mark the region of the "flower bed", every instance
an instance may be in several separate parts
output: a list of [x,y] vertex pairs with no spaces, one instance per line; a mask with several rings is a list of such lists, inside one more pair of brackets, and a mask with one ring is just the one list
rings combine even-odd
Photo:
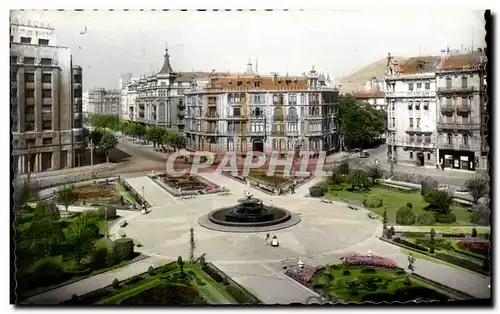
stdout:
[[355,266],[368,266],[388,268],[393,269],[397,268],[397,264],[394,260],[374,255],[352,255],[350,256],[346,256],[342,258],[344,265]]
[[75,194],[77,194],[80,199],[92,199],[113,198],[117,196],[114,184],[99,183],[95,184],[78,188],[78,186],[75,190]]
[[[161,173],[149,177],[164,189],[171,194],[176,197],[183,196],[201,194],[212,194],[217,193],[223,190],[216,184],[201,177],[195,175],[191,175],[187,174],[181,177],[174,177],[167,175],[169,174]],[[179,188],[181,189],[179,194]]]
[[461,240],[463,241],[458,241],[458,243],[459,247],[470,251],[475,253],[486,254],[489,252],[490,248],[490,243],[488,242],[481,242],[475,241]]
[[286,270],[285,274],[294,279],[307,286],[311,283],[312,279],[314,276],[316,270],[313,266],[306,265],[302,268],[295,266],[290,267]]
[[194,177],[186,174],[181,177],[173,177],[166,174],[162,174],[157,176],[166,184],[171,187],[175,188],[189,191],[205,189],[207,185],[201,182]]

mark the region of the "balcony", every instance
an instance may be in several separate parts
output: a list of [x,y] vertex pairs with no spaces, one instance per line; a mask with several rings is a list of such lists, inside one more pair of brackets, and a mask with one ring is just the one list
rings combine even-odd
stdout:
[[[217,105],[217,103],[215,102],[213,103],[209,103],[206,105],[210,108],[216,107]],[[201,106],[202,105],[204,104],[197,104]]]
[[264,130],[252,130],[248,132],[248,135],[255,136],[264,136],[265,134]]
[[227,119],[232,120],[241,120],[246,119],[246,116],[238,115],[229,115],[228,114]]
[[35,83],[33,82],[25,82],[25,89],[35,89]]
[[[50,113],[46,113],[42,114],[42,120],[44,121],[48,121],[50,120],[51,122],[52,118],[52,114]],[[82,115],[78,114],[76,115],[75,116],[75,117],[79,117]]]
[[52,98],[42,98],[42,104],[45,105],[52,105]]
[[42,85],[42,89],[52,89],[53,86],[52,83],[47,82],[43,82]]
[[289,121],[298,121],[298,115],[287,115],[286,120]]
[[185,117],[186,114],[185,111],[181,110],[183,111],[178,111],[177,114],[178,117],[181,118]]
[[429,90],[420,90],[418,91],[397,91],[399,92],[393,91],[387,91],[386,93],[386,97],[395,98],[409,98],[430,97],[435,97],[436,92]]
[[82,89],[82,83],[74,82],[73,84],[73,88],[76,89]]
[[283,121],[284,119],[284,115],[273,115],[272,119],[275,121]]
[[456,111],[458,112],[456,113],[469,113],[471,110],[471,108],[470,104],[461,104],[461,105],[457,107]]
[[323,134],[323,131],[321,130],[308,130],[310,131],[306,131],[306,136],[319,136]]
[[406,130],[405,129],[406,133],[431,133],[434,131],[430,131],[422,129],[420,126],[409,126]]
[[218,129],[214,128],[209,128],[199,132],[201,131],[192,131],[196,133],[196,132],[201,133],[205,135],[216,136],[221,135]]
[[442,149],[454,149],[454,145],[455,144],[446,142],[442,142],[439,144],[439,148]]
[[178,107],[179,110],[184,110],[186,106],[185,105],[183,102],[179,102],[177,107]]
[[310,120],[321,119],[324,117],[321,115],[308,115],[304,118],[307,120]]
[[185,120],[184,119],[180,119],[177,121],[177,125],[180,125],[184,126],[185,124]]
[[263,115],[259,115],[261,116],[250,116],[250,119],[255,120],[264,120],[265,118],[265,116]]
[[454,104],[449,103],[447,104],[441,104],[440,108],[441,112],[446,113],[451,113],[455,111],[455,109],[453,105]]
[[299,131],[297,130],[287,130],[286,132],[287,136],[297,136],[299,135]]
[[211,114],[205,114],[204,119],[207,120],[215,120],[219,119],[219,115],[218,114],[214,114],[210,113]]
[[471,93],[475,91],[475,87],[473,86],[454,86],[456,87],[450,86],[452,87],[439,87],[437,92],[439,96],[440,95],[459,94],[466,94]]
[[271,131],[271,136],[276,137],[285,137],[285,132],[283,131],[273,131],[272,133]]
[[437,126],[439,130],[476,130],[480,128],[480,125],[476,123],[464,122],[459,122],[454,121],[450,122],[438,122]]
[[35,105],[35,98],[33,97],[34,98],[28,97],[30,98],[26,97],[25,100],[25,105]]

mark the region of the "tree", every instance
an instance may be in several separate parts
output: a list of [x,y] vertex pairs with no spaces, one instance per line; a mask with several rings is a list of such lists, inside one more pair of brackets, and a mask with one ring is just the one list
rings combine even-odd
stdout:
[[14,202],[14,206],[17,210],[25,207],[26,203],[28,203],[31,199],[35,197],[37,192],[37,182],[33,179],[29,173],[25,177],[20,177],[18,181],[14,185],[13,198]]
[[155,126],[151,126],[153,127],[148,128],[146,136],[148,140],[149,141],[153,142],[154,147],[155,149],[157,144],[159,145],[163,140],[163,136],[165,132],[165,129]]
[[378,111],[369,105],[358,101],[351,95],[347,95],[345,96],[341,96],[337,104],[340,129],[341,136],[344,138],[344,142],[348,148],[361,147],[373,143],[375,139],[379,139],[380,137],[386,130],[383,118]]
[[340,185],[343,183],[344,179],[344,177],[339,168],[340,167],[335,167],[332,172],[332,174],[329,179],[329,184],[334,185]]
[[95,145],[100,145],[101,140],[104,134],[104,132],[103,130],[99,128],[95,128],[90,132],[89,137],[92,141],[94,146]]
[[383,216],[383,233],[386,237],[387,235],[387,230],[388,220],[387,211],[388,210],[384,209]]
[[146,129],[145,128],[142,124],[136,123],[134,124],[133,124],[131,129],[133,136],[134,136],[140,139],[144,139],[146,133]]
[[375,184],[377,180],[383,177],[383,172],[379,165],[369,165],[367,169],[367,175],[372,179],[372,183]]
[[34,255],[50,256],[55,246],[61,243],[64,239],[64,235],[62,227],[59,221],[60,217],[60,213],[55,203],[42,201],[37,203],[31,224],[26,231],[31,240],[30,246],[30,250],[34,252]]
[[356,170],[352,170],[348,176],[347,181],[351,186],[353,190],[357,187],[363,189],[369,186],[369,182],[365,171],[358,169],[354,169]]
[[392,237],[395,233],[395,229],[393,225],[392,224],[388,231],[388,239],[391,239]]
[[474,177],[468,180],[465,184],[465,186],[469,191],[474,200],[474,203],[477,204],[479,199],[485,195],[489,192],[489,180],[488,176],[484,175],[475,175]]
[[474,228],[472,230],[471,236],[475,238],[476,236],[477,238],[477,230],[478,229]]
[[55,197],[56,202],[57,202],[64,206],[66,211],[68,211],[68,206],[79,200],[79,195],[75,192],[75,188],[74,185],[67,185],[57,190]]
[[430,252],[431,254],[434,253],[435,237],[436,233],[434,228],[431,228],[430,237]]
[[110,132],[106,132],[103,136],[100,143],[100,146],[106,156],[106,162],[109,162],[109,153],[112,149],[116,147],[118,143],[118,141],[115,136],[111,133]]
[[194,251],[196,247],[195,243],[194,232],[194,228],[190,228],[190,242],[189,255],[189,259],[190,263],[194,263]]
[[406,206],[402,206],[397,210],[396,217],[396,222],[401,225],[412,225],[415,223],[416,217],[412,209]]
[[451,205],[453,201],[453,197],[446,191],[439,190],[435,189],[429,189],[424,196],[424,200],[429,204],[429,208],[433,209],[439,213],[446,214],[451,212]]
[[184,274],[184,270],[183,268],[185,263],[183,262],[185,261],[183,261],[181,256],[178,256],[177,262],[180,269],[180,273],[183,274]]
[[96,232],[96,227],[91,221],[88,216],[84,214],[75,219],[70,225],[67,229],[66,236],[67,250],[66,254],[72,257],[79,266],[82,259],[92,253],[94,249],[94,239],[98,236],[94,233]]
[[176,151],[179,149],[185,148],[186,144],[186,140],[183,135],[177,132],[167,132],[164,136],[163,138],[163,142],[167,145],[171,146]]

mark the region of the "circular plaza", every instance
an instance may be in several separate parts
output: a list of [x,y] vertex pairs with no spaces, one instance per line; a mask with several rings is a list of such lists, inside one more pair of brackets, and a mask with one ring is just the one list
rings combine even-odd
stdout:
[[[346,204],[338,202],[324,203],[316,199],[293,196],[270,196],[262,198],[263,204],[283,208],[289,211],[293,217],[297,217],[296,223],[272,231],[264,229],[248,232],[238,232],[238,230],[213,230],[200,225],[200,221],[210,213],[220,208],[234,206],[241,197],[233,196],[211,196],[207,195],[191,199],[171,199],[163,205],[155,206],[146,216],[136,212],[125,218],[128,223],[125,229],[116,224],[109,232],[117,237],[120,231],[141,244],[136,250],[148,255],[175,259],[179,256],[189,256],[190,227],[194,229],[196,247],[195,255],[206,253],[206,258],[212,261],[257,262],[278,261],[302,257],[314,257],[344,251],[368,239],[380,234],[380,221],[369,218],[365,210],[351,210]],[[267,244],[266,239],[267,234],[278,237],[279,247],[273,247]]]

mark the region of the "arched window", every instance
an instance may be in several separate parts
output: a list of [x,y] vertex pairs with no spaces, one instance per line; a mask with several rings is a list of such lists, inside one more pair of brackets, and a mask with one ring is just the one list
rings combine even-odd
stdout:
[[313,106],[312,111],[313,111],[313,115],[316,116],[318,116],[320,113],[319,114],[320,110],[318,106]]
[[448,144],[452,144],[452,135],[453,134],[449,133],[447,135],[447,142]]
[[280,141],[280,150],[285,150],[286,148],[286,144],[284,139],[283,139],[281,140]]
[[256,107],[254,110],[253,116],[254,115],[256,117],[260,117],[262,114],[260,107]]
[[279,119],[283,116],[283,112],[281,108],[274,108],[274,119]]
[[234,104],[234,99],[233,94],[228,94],[228,103],[232,104],[233,102]]
[[297,109],[294,107],[290,107],[288,111],[288,114],[289,118],[294,119],[298,119]]
[[278,148],[278,140],[274,139],[273,142],[273,149],[277,150]]

